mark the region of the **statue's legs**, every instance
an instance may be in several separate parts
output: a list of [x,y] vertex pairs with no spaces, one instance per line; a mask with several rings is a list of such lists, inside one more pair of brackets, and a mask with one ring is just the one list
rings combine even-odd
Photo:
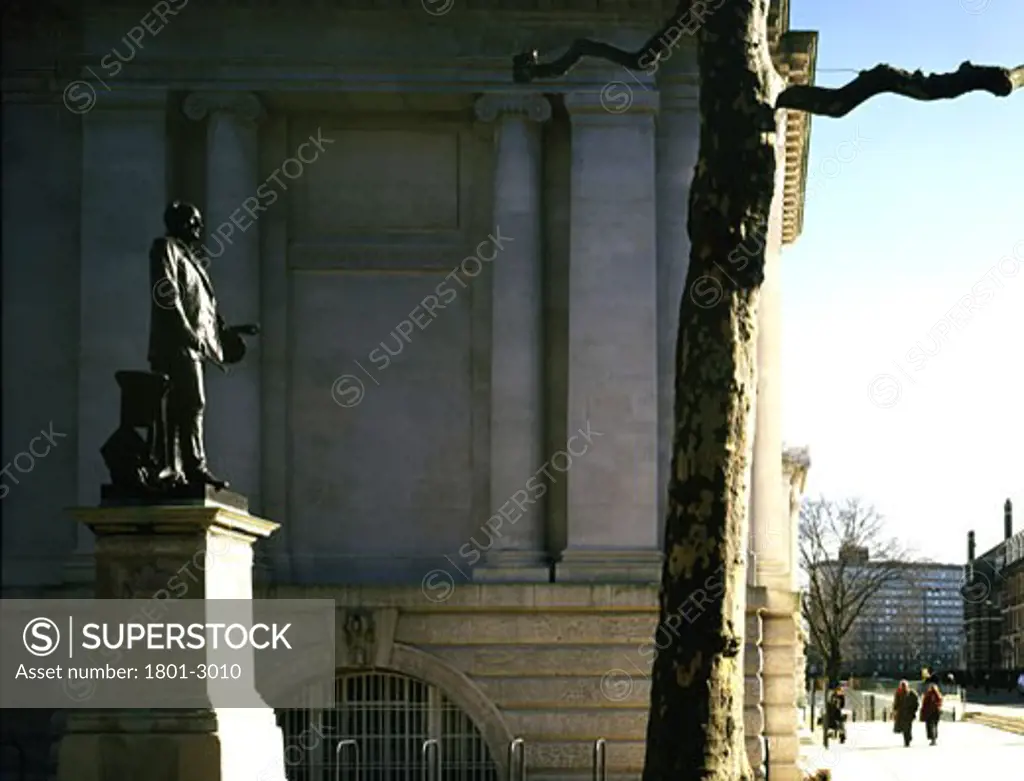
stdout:
[[206,472],[207,468],[204,446],[204,419],[205,397],[203,367],[200,361],[182,360],[178,376],[171,380],[177,385],[177,393],[172,389],[171,394],[173,398],[168,410],[170,419],[175,430],[175,438],[180,449],[181,468],[187,478],[192,478]]
[[201,362],[182,357],[153,363],[153,370],[166,374],[170,377],[171,385],[166,401],[165,422],[162,439],[162,452],[166,453],[166,463],[168,470],[174,477],[194,480],[207,474],[203,424],[205,397],[203,369]]

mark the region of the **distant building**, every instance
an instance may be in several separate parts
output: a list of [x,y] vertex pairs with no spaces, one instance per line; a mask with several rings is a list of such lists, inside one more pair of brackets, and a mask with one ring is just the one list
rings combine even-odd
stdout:
[[963,600],[965,640],[965,670],[978,676],[990,672],[1015,671],[1024,664],[1024,533],[1013,534],[1012,503],[1008,498],[1004,505],[1003,540],[981,555],[976,555],[975,531],[968,533],[968,560],[964,577]]
[[[867,600],[845,640],[844,669],[856,677],[875,674],[901,676],[919,668],[951,669],[959,666],[962,625],[960,586],[963,577],[960,565],[920,562],[899,565],[898,573]],[[866,566],[881,566],[883,562],[871,563],[864,559],[857,562]]]

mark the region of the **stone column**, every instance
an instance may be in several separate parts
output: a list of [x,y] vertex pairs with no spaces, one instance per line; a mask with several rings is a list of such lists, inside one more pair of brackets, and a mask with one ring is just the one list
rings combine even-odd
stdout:
[[788,589],[789,536],[786,522],[789,516],[782,497],[782,466],[779,455],[783,448],[781,429],[781,341],[780,258],[785,175],[785,122],[780,120],[776,154],[778,163],[775,193],[767,233],[763,238],[765,258],[765,277],[759,298],[757,360],[758,371],[753,455],[751,468],[750,537],[757,585]]
[[[657,92],[635,89],[626,104],[602,105],[602,90],[571,93],[564,99],[572,121],[569,289],[567,439],[575,454],[557,479],[566,481],[566,546],[555,569],[556,580],[658,582],[661,572],[657,487],[658,451],[656,185],[654,116],[658,106]],[[579,435],[591,430],[589,442]]]
[[806,486],[808,472],[810,467],[810,456],[807,448],[788,448],[783,453],[782,461],[783,467],[783,484],[785,520],[789,534],[788,569],[790,590],[800,591],[799,524],[800,510]]
[[[120,392],[114,377],[115,371],[146,366],[151,298],[148,252],[153,240],[165,232],[162,219],[167,202],[166,91],[117,90],[106,95],[82,119],[81,240],[78,388],[78,501],[84,505],[98,502],[100,487],[110,479],[98,449],[119,425]],[[78,527],[77,549],[66,566],[65,575],[69,582],[89,583],[94,579],[93,536],[86,526]]]
[[779,549],[778,554],[783,557],[777,576],[770,581],[772,585],[758,588],[766,597],[766,605],[763,615],[764,635],[763,702],[765,717],[765,736],[769,745],[769,778],[785,781],[802,779],[799,768],[800,720],[797,704],[803,691],[800,597],[798,586],[798,534],[799,508],[809,466],[809,459],[805,450],[790,449],[784,452],[779,460],[784,478],[780,483],[782,506],[776,525]]
[[543,500],[531,503],[521,501],[527,481],[544,464],[543,441],[544,432],[543,377],[544,358],[541,209],[541,124],[551,118],[551,104],[542,95],[529,92],[484,95],[475,105],[477,118],[485,122],[496,122],[492,228],[513,239],[492,267],[491,425],[490,430],[491,469],[490,490],[492,517],[488,522],[495,536],[483,563],[474,570],[475,579],[548,582],[550,573],[546,551]]
[[[790,555],[790,588],[795,593],[799,604],[801,594],[799,574],[800,569],[799,546],[799,514],[806,485],[807,475],[810,465],[810,458],[807,448],[788,448],[783,454],[784,495],[788,500],[788,524],[791,538]],[[803,698],[806,684],[806,647],[807,635],[799,612],[796,619],[796,629],[793,670],[798,706]],[[806,722],[804,714],[801,710],[798,714],[798,737],[802,740],[814,727]]]
[[[755,769],[764,764],[767,750],[768,774],[773,781],[788,777],[776,768],[789,762],[793,748],[788,741],[790,721],[795,725],[796,702],[792,684],[793,657],[787,654],[786,640],[793,627],[793,602],[788,573],[789,553],[788,512],[783,511],[780,362],[779,259],[782,235],[783,190],[785,181],[785,124],[780,120],[776,151],[778,164],[774,198],[766,233],[759,238],[765,254],[765,279],[761,289],[758,314],[759,326],[757,360],[758,375],[754,425],[754,444],[750,472],[750,512],[747,622],[759,622],[761,642],[758,649],[749,637],[745,645],[747,674],[760,680],[761,701],[748,700],[745,705],[748,718],[759,712],[762,730],[757,733],[748,732],[748,751]],[[760,668],[756,670],[751,658],[760,658]]]
[[[258,181],[258,124],[265,116],[261,102],[252,93],[202,92],[190,94],[183,103],[184,114],[193,121],[207,120],[205,216],[208,234],[204,245],[222,316],[229,325],[260,321],[260,280],[261,276],[258,219],[262,207],[256,197]],[[261,362],[260,337],[247,338],[248,351],[242,363],[232,367],[227,377],[208,371],[207,388],[207,449],[212,471],[230,481],[232,489],[247,496],[254,507],[260,508],[261,486]]]

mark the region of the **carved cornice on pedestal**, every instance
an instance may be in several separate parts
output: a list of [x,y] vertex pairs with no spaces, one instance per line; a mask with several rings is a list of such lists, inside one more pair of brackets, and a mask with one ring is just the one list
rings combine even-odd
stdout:
[[552,110],[550,102],[542,94],[535,92],[487,93],[476,101],[474,108],[476,116],[482,122],[493,122],[501,116],[514,115],[523,116],[535,122],[545,122],[551,118]]
[[209,115],[218,111],[224,111],[229,112],[248,122],[257,123],[266,118],[266,112],[261,101],[252,92],[195,92],[186,97],[182,106],[183,113],[191,120],[199,121],[205,119]]

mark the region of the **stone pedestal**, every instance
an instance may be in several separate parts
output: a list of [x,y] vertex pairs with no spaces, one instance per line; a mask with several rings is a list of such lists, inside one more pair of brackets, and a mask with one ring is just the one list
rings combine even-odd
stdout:
[[763,628],[761,612],[764,604],[764,589],[748,586],[745,619],[745,642],[743,654],[744,672],[744,723],[745,745],[749,761],[756,780],[765,779],[766,747],[764,736],[765,713],[762,705],[764,697],[762,675],[764,660],[762,647],[763,637]]
[[[233,493],[205,491],[198,497],[177,499],[171,505],[109,504],[95,508],[77,508],[71,513],[95,534],[96,580],[95,596],[100,599],[252,599],[252,543],[275,532],[279,525],[248,514],[245,499]],[[211,707],[187,710],[71,710],[59,749],[57,781],[285,781],[283,739],[270,706],[250,708]]]

